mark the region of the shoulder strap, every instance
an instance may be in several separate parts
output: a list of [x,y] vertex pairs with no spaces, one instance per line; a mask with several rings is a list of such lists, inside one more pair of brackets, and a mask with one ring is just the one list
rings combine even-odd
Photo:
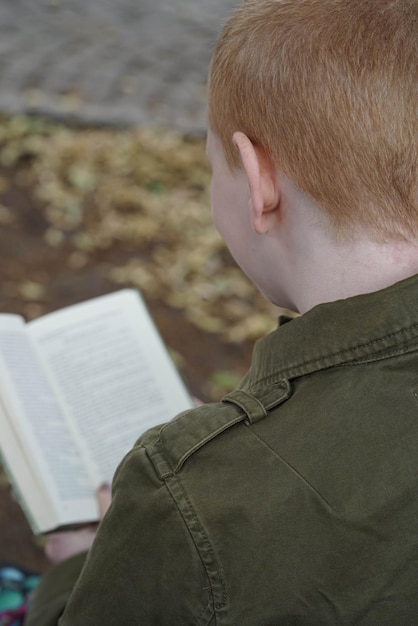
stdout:
[[254,423],[266,416],[270,410],[287,400],[291,394],[291,388],[288,380],[284,379],[272,385],[250,392],[238,389],[226,395],[220,403],[208,404],[182,413],[176,418],[168,423],[160,430],[158,440],[150,440],[142,442],[157,473],[163,479],[178,472],[189,457],[209,441],[213,439],[232,426],[241,422]]
[[288,399],[291,394],[291,387],[288,379],[284,379],[267,387],[264,387],[258,390],[254,390],[251,394],[241,389],[237,389],[226,395],[222,400],[222,402],[232,403],[240,408],[244,411],[246,420],[250,423],[254,423],[263,418],[267,415],[269,411],[283,402]]

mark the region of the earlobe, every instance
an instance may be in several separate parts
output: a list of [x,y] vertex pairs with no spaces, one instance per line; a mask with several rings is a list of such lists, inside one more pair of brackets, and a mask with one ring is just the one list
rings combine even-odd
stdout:
[[233,138],[233,142],[240,154],[242,165],[248,181],[250,194],[250,200],[251,222],[254,231],[259,234],[265,234],[268,230],[273,211],[278,210],[279,206],[280,195],[277,183],[276,170],[271,160],[262,148],[255,146],[247,136],[239,131],[234,133]]

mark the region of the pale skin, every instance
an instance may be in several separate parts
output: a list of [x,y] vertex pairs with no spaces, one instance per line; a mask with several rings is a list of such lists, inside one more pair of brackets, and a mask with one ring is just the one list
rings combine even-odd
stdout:
[[[225,240],[237,262],[270,301],[276,305],[288,308],[302,314],[319,304],[379,290],[418,273],[418,242],[410,243],[395,240],[378,244],[360,229],[349,238],[341,239],[336,236],[325,213],[299,189],[277,168],[261,147],[255,146],[244,133],[238,131],[233,134],[233,141],[240,155],[242,166],[240,171],[232,173],[228,170],[220,144],[216,136],[209,130],[207,145],[207,154],[213,170],[212,191],[212,211],[215,224]],[[226,211],[233,211],[234,219],[224,215]],[[222,200],[226,197],[229,206]]]
[[[376,243],[360,229],[349,238],[341,239],[336,236],[325,213],[286,177],[275,165],[260,146],[254,146],[245,134],[239,131],[235,132],[232,139],[239,153],[242,166],[240,170],[231,173],[226,163],[220,143],[215,135],[208,130],[207,153],[212,169],[212,213],[214,222],[238,264],[267,298],[274,304],[302,314],[319,304],[379,290],[418,273],[418,244],[396,241]],[[89,549],[97,530],[97,524],[77,531],[49,535],[46,546],[46,554],[52,562],[56,563]],[[105,486],[97,492],[100,520],[105,514],[111,502],[110,488]]]
[[[56,564],[81,553],[88,551],[92,544],[96,534],[98,524],[92,524],[79,529],[78,530],[53,533],[47,536],[45,547],[45,554],[52,563]],[[106,484],[99,487],[96,493],[98,507],[99,521],[103,518],[109,507],[111,502],[111,490],[109,485]]]

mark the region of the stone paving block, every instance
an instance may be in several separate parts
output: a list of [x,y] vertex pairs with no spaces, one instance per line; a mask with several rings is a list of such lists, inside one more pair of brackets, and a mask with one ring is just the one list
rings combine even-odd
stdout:
[[205,131],[206,105],[205,83],[212,46],[223,23],[237,2],[232,0],[65,0],[2,0],[0,4],[0,111],[38,113],[82,123],[113,125],[154,125],[174,127],[186,132],[201,134]]

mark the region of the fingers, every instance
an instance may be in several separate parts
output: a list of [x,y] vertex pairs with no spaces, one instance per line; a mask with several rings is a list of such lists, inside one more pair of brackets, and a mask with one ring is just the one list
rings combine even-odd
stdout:
[[96,493],[97,499],[98,504],[99,518],[102,519],[106,513],[111,503],[111,488],[109,484],[102,484],[98,489]]
[[[52,533],[46,538],[45,551],[46,555],[52,563],[59,563],[75,555],[88,550],[92,544],[96,534],[98,524],[90,524],[76,530]],[[98,505],[99,519],[103,518],[111,503],[111,489],[109,484],[103,484],[98,489],[96,493]]]
[[48,535],[44,550],[47,557],[52,563],[57,564],[80,553],[86,552],[92,544],[95,536],[95,530],[90,528],[85,528],[80,530],[61,532]]

